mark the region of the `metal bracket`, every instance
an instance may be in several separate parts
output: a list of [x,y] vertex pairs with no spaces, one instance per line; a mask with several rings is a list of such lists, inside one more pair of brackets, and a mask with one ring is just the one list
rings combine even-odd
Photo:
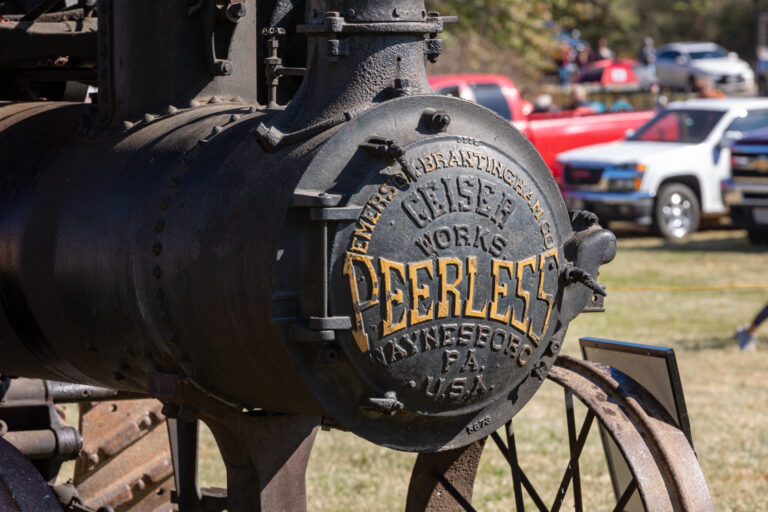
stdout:
[[440,55],[442,55],[444,48],[442,39],[426,39],[424,42],[424,55],[427,56],[428,60],[433,63],[436,63]]
[[[200,15],[201,19],[202,37],[205,54],[205,64],[211,76],[223,76],[230,75],[233,71],[232,63],[228,58],[217,58],[216,53],[216,29],[217,21],[222,20],[236,25],[247,15],[244,3],[239,0],[198,0],[188,11],[189,16]],[[234,33],[234,29],[229,32],[229,40],[227,46],[227,57]]]

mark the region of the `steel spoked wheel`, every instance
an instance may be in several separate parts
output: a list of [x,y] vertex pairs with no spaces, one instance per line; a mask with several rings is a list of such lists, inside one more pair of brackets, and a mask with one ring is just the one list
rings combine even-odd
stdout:
[[683,240],[699,229],[700,217],[700,206],[698,198],[691,188],[683,184],[676,183],[663,186],[659,192],[655,208],[654,223],[658,232],[668,240],[674,242]]
[[[545,493],[535,487],[519,460],[512,422],[507,423],[504,434],[494,433],[487,445],[500,451],[509,466],[509,483],[514,493],[515,511],[524,511],[526,497],[539,512],[560,510],[567,496],[572,499],[574,510],[584,510],[583,490],[588,481],[582,479],[584,447],[589,435],[599,435],[608,449],[607,462],[618,476],[613,482],[615,504],[611,510],[678,511],[709,511],[714,509],[703,475],[688,440],[659,403],[631,379],[610,367],[561,356],[548,377],[564,389],[569,455],[562,477]],[[414,467],[409,490],[406,511],[473,511],[472,492],[484,443],[476,443],[464,448],[447,452],[420,455]],[[579,425],[573,404],[578,401],[585,405],[586,411]]]

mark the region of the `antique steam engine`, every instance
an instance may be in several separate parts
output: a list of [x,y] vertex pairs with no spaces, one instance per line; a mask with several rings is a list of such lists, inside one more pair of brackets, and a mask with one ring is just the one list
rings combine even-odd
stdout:
[[[229,510],[268,506],[264,482],[251,489],[249,479],[264,478],[256,458],[266,443],[282,444],[279,468],[321,422],[345,429],[381,445],[407,451],[432,452],[459,449],[484,438],[509,421],[538,390],[557,357],[569,322],[584,309],[598,309],[602,290],[595,281],[599,266],[613,259],[616,239],[585,212],[567,212],[552,176],[530,143],[505,121],[484,108],[456,98],[431,95],[424,64],[442,53],[439,35],[448,19],[427,11],[420,0],[242,0],[100,0],[75,11],[7,17],[0,36],[17,45],[3,50],[0,63],[19,73],[27,86],[56,80],[90,82],[98,88],[90,103],[44,101],[5,104],[0,109],[0,373],[78,383],[157,397],[177,424],[176,448],[184,457],[185,425],[199,418],[211,425],[229,469]],[[199,495],[184,494],[190,471],[178,463],[176,496],[183,510],[197,510]],[[51,69],[39,64],[62,56]]]

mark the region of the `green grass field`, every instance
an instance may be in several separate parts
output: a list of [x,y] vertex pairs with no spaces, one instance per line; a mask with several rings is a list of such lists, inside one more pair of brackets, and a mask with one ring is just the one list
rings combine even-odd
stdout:
[[[620,237],[617,259],[603,269],[599,281],[608,288],[607,313],[582,315],[570,327],[563,353],[578,356],[578,337],[589,336],[673,347],[676,352],[698,455],[718,511],[749,511],[768,510],[768,324],[763,331],[764,342],[753,352],[739,352],[732,337],[737,326],[748,322],[768,298],[768,273],[768,253],[749,246],[743,231],[705,231],[681,246],[666,246],[660,239],[629,232]],[[311,511],[388,511],[403,510],[411,467],[416,456],[380,448],[345,432],[319,432],[306,477]],[[551,502],[567,461],[567,443],[562,390],[548,382],[514,421],[522,465],[546,502]],[[496,450],[485,450],[476,485],[474,504],[482,511],[514,510],[514,499],[508,467]],[[612,510],[610,483],[603,459],[599,436],[592,434],[581,460],[586,510]],[[208,433],[204,432],[200,473],[202,485],[225,486],[225,478]],[[714,290],[660,290],[653,287],[692,287],[722,287]],[[567,501],[562,510],[572,509]]]

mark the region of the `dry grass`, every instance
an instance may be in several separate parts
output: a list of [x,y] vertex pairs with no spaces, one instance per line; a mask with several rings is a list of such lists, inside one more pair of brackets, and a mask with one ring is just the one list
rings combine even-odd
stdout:
[[[609,288],[606,314],[581,315],[571,326],[564,352],[578,356],[578,337],[593,336],[674,347],[676,351],[699,458],[718,511],[745,511],[768,510],[768,383],[768,344],[759,345],[757,352],[741,353],[736,347],[732,335],[738,325],[747,322],[768,299],[768,290],[625,290],[618,287],[768,285],[768,254],[749,247],[742,231],[711,231],[698,234],[687,245],[668,247],[658,239],[629,232],[620,238],[617,260],[605,268],[599,280]],[[310,511],[402,511],[414,455],[382,449],[344,432],[320,432],[314,449],[307,476]],[[562,392],[553,384],[547,384],[515,420],[521,463],[547,503],[551,500],[568,458]],[[496,450],[486,450],[479,472],[474,501],[480,510],[489,511],[515,509],[508,467]],[[611,510],[609,485],[598,437],[592,435],[582,461],[586,508],[590,510]],[[210,436],[204,433],[200,476],[204,485],[225,485],[222,464],[214,459]],[[768,326],[762,335],[768,340]]]

